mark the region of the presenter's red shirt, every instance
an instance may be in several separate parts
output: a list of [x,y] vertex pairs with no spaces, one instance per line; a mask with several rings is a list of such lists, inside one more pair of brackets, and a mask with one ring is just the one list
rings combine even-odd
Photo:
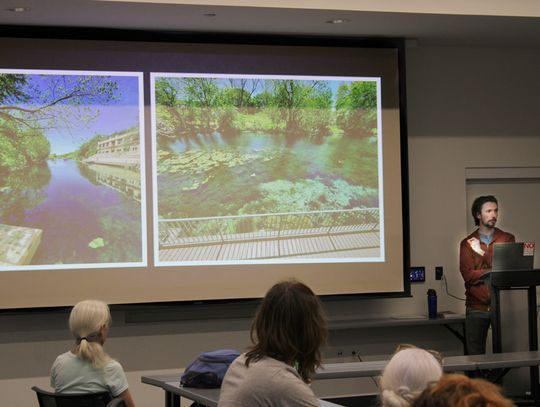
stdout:
[[460,271],[463,277],[465,283],[466,307],[485,311],[489,311],[490,299],[490,294],[488,288],[480,278],[481,275],[492,268],[493,244],[498,243],[515,242],[515,236],[495,227],[492,240],[488,246],[480,240],[480,247],[485,253],[482,255],[473,250],[468,240],[472,238],[480,239],[480,235],[478,229],[461,241],[460,246]]

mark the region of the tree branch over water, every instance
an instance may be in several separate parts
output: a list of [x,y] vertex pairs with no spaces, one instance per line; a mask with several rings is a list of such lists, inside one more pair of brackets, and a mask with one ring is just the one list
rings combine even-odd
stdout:
[[78,75],[30,75],[0,74],[0,114],[5,120],[17,122],[25,126],[36,129],[64,128],[68,130],[79,127],[96,119],[100,115],[98,106],[110,104],[120,97],[117,83],[108,76]]

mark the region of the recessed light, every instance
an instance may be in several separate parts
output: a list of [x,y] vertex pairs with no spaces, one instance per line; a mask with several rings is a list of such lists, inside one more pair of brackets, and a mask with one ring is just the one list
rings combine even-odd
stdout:
[[9,11],[17,13],[27,12],[30,11],[30,8],[26,7],[14,7],[12,8],[8,8],[7,11]]
[[331,24],[341,24],[350,22],[350,20],[342,18],[337,18],[335,19],[327,20],[326,23]]

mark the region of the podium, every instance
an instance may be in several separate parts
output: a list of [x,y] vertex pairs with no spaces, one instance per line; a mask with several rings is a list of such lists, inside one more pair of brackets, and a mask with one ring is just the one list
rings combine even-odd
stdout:
[[[537,310],[536,287],[540,285],[540,269],[528,269],[521,270],[486,272],[482,277],[491,289],[491,313],[492,335],[493,353],[502,353],[502,347],[501,324],[500,293],[503,290],[527,290],[528,304],[528,325],[529,351],[538,351]],[[534,366],[530,368],[530,379],[531,391],[535,404],[538,405],[539,395],[539,366]]]

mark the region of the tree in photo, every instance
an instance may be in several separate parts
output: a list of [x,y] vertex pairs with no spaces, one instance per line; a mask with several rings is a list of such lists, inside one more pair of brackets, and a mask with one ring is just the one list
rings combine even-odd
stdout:
[[259,88],[262,81],[259,79],[237,78],[228,78],[229,87],[224,89],[223,92],[224,103],[235,107],[236,108],[240,109],[253,106],[253,98],[255,93]]
[[337,125],[343,130],[346,135],[353,136],[372,136],[377,135],[377,84],[373,81],[360,81],[342,85],[338,88],[336,104],[337,120]]
[[326,82],[322,81],[275,80],[273,82],[273,102],[278,109],[280,117],[284,122],[284,127],[287,134],[292,135],[304,134],[313,135],[318,135],[322,132],[326,132],[330,123],[330,109],[332,105],[332,93]]
[[23,169],[27,164],[44,162],[50,154],[50,145],[44,133],[49,129],[63,129],[69,132],[75,137],[73,130],[89,124],[99,116],[99,106],[107,104],[119,97],[118,83],[106,76],[74,75],[46,75],[0,74],[0,145],[3,152],[0,156],[0,171]]

